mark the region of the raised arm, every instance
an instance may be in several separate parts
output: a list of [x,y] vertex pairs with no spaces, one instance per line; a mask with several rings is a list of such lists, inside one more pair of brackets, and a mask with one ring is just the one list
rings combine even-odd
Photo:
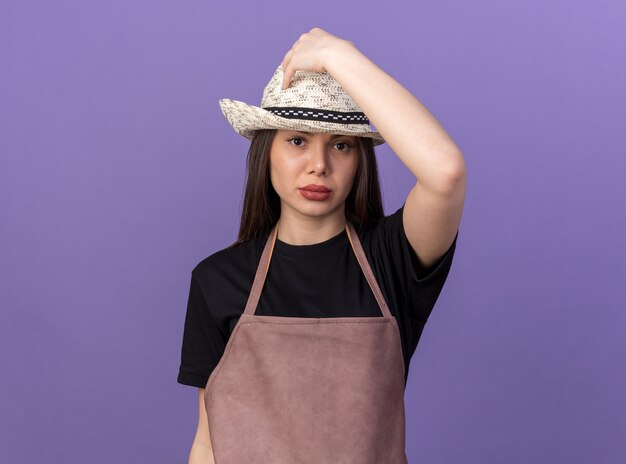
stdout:
[[283,61],[285,76],[284,89],[289,83],[297,68],[329,72],[364,112],[395,153],[416,178],[416,184],[408,194],[403,213],[403,223],[407,237],[420,262],[425,269],[435,264],[452,243],[460,224],[465,194],[465,163],[459,147],[431,113],[414,95],[357,49],[353,42],[339,38],[319,28],[315,28],[302,35],[287,53]]

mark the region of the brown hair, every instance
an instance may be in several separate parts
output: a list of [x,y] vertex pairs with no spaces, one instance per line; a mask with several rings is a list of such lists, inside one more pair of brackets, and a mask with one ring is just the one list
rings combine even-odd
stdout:
[[[280,217],[280,198],[271,184],[269,164],[271,146],[276,133],[276,129],[265,129],[255,131],[247,154],[247,177],[238,239],[227,248],[233,247],[245,241],[262,238],[267,236]],[[357,137],[361,158],[356,171],[355,178],[352,188],[345,201],[345,209],[346,219],[353,224],[357,231],[376,223],[384,216],[376,156],[372,139],[367,137]]]

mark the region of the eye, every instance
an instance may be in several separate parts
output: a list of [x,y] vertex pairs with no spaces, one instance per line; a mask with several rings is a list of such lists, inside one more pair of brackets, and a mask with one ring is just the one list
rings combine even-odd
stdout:
[[352,145],[346,142],[338,142],[334,145],[341,145],[345,147],[346,148],[342,149],[340,147],[340,151],[344,151],[349,152],[352,147]]
[[[298,137],[293,137],[289,139],[288,138],[288,142],[292,142],[296,140],[303,142],[304,140],[302,138]],[[303,146],[300,144],[299,144],[294,145],[298,147]]]

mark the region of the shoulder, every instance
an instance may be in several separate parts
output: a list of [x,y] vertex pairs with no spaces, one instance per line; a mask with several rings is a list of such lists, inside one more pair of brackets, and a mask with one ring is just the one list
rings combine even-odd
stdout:
[[421,265],[407,238],[403,221],[404,204],[390,214],[385,216],[376,223],[363,229],[359,234],[364,249],[373,260],[383,264],[388,263],[387,270],[394,270],[406,277],[411,284],[425,285],[434,281],[435,277],[439,276],[445,279],[450,268],[456,245],[456,237],[450,247],[435,264],[425,269]]
[[381,252],[386,251],[391,252],[394,240],[401,236],[400,232],[403,232],[402,217],[403,205],[394,212],[381,218],[378,222],[361,228],[358,232],[359,237],[362,243],[368,246],[369,249]]
[[192,275],[201,282],[211,279],[241,274],[242,271],[245,272],[250,268],[255,268],[262,251],[259,240],[250,240],[235,245],[229,246],[214,252],[197,262],[192,271]]

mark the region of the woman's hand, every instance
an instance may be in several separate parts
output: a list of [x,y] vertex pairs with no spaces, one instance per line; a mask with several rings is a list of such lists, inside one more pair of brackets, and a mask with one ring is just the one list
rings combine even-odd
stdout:
[[319,72],[328,72],[326,67],[332,53],[347,45],[354,46],[353,42],[338,37],[316,26],[307,33],[301,35],[286,54],[282,62],[284,73],[284,77],[282,85],[283,90],[288,87],[296,70]]

